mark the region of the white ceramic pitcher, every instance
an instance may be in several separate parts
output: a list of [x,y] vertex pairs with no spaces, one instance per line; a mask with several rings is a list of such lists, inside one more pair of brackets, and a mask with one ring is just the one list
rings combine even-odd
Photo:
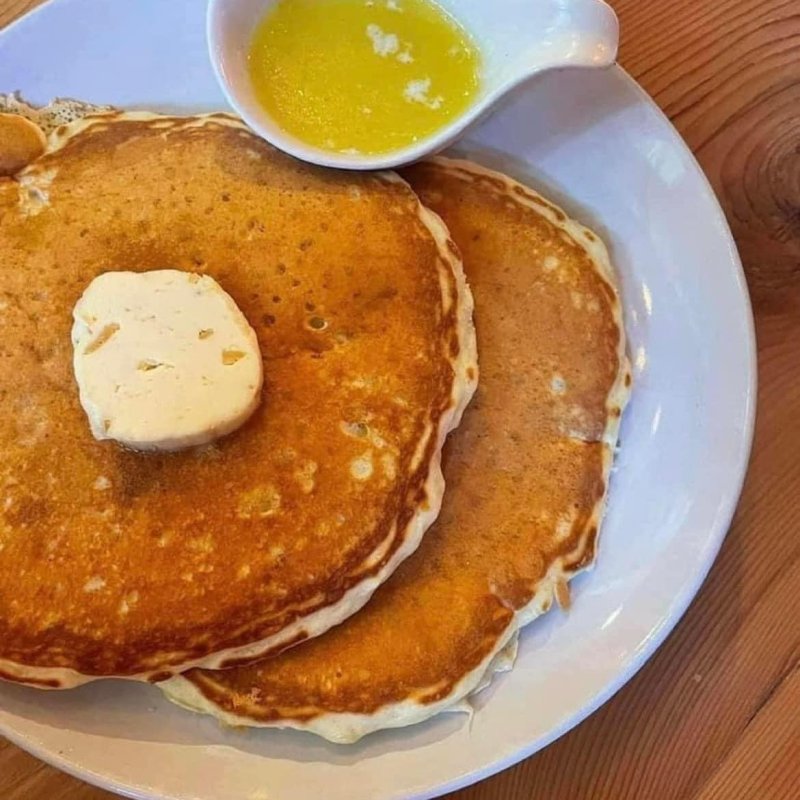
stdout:
[[467,127],[490,110],[499,99],[519,84],[543,71],[567,67],[603,67],[614,63],[618,42],[618,23],[613,10],[602,0],[436,0],[439,4],[467,29],[477,44],[482,56],[482,87],[472,104],[459,116],[426,138],[400,149],[380,154],[349,154],[329,151],[308,144],[284,131],[257,100],[247,71],[247,57],[254,28],[275,0],[209,0],[207,30],[210,56],[217,76],[229,102],[250,127],[273,145],[298,158],[325,166],[354,169],[373,169],[394,167],[414,161],[443,149],[461,135]]

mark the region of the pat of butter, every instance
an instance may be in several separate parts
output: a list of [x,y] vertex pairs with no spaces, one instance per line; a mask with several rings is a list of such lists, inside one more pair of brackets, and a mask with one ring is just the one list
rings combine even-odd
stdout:
[[207,443],[240,427],[258,406],[263,377],[262,359],[255,333],[231,297],[211,277],[174,270],[158,270],[138,273],[124,271],[103,273],[91,282],[74,308],[72,336],[74,351],[73,366],[82,404],[96,439],[113,439],[137,450],[174,450]]

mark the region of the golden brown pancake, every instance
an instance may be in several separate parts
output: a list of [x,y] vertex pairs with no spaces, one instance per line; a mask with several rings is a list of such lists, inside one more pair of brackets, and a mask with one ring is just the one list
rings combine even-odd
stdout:
[[20,115],[0,112],[0,177],[13,175],[36,159],[44,152],[47,141],[43,131],[34,123]]
[[420,721],[451,706],[485,683],[519,628],[550,607],[553,596],[567,601],[566,580],[592,564],[619,422],[630,384],[619,299],[605,248],[595,235],[529,189],[505,177],[466,162],[437,159],[403,172],[424,202],[443,217],[461,251],[474,297],[481,367],[481,385],[458,431],[445,447],[444,471],[448,487],[440,517],[419,549],[374,596],[367,608],[328,634],[283,655],[243,669],[216,672],[194,670],[161,685],[173,700],[236,725],[288,726],[309,730],[335,741],[352,741],[371,731]]
[[[312,168],[275,151],[230,116],[167,118],[144,114],[109,114],[55,130],[47,154],[13,179],[0,179],[0,390],[4,412],[0,429],[0,675],[10,679],[58,689],[105,675],[157,679],[194,663],[217,667],[246,662],[316,635],[358,609],[401,560],[415,549],[441,502],[440,447],[470,397],[477,377],[470,300],[458,257],[440,220],[422,207],[408,185],[392,173],[358,175]],[[210,274],[226,289],[255,329],[266,367],[262,405],[242,428],[209,447],[170,454],[139,454],[93,438],[71,373],[71,309],[91,279],[107,270],[145,270],[166,267]]]

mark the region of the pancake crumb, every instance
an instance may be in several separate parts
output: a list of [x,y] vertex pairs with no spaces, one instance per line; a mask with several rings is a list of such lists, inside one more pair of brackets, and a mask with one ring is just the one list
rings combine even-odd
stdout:
[[569,610],[571,606],[571,599],[569,587],[567,581],[563,578],[559,578],[555,584],[555,591],[554,589],[555,598],[560,608],[565,611]]
[[31,175],[22,175],[18,181],[18,200],[21,213],[25,216],[36,216],[50,205],[49,189],[57,173],[56,169],[37,172]]
[[227,366],[233,365],[245,357],[246,353],[234,348],[227,348],[222,351],[222,363]]

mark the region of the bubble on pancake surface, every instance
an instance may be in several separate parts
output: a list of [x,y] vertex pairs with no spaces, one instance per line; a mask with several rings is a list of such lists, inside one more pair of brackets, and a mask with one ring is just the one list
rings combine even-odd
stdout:
[[369,479],[373,473],[373,467],[372,452],[367,452],[352,461],[350,465],[350,473],[356,480],[365,481]]
[[309,460],[305,460],[295,469],[293,474],[295,479],[299,484],[302,491],[306,494],[311,494],[315,488],[316,482],[316,476],[319,466],[315,461]]
[[239,501],[238,514],[242,519],[264,519],[273,516],[279,512],[282,500],[279,490],[272,484],[265,484],[256,487],[242,494]]

